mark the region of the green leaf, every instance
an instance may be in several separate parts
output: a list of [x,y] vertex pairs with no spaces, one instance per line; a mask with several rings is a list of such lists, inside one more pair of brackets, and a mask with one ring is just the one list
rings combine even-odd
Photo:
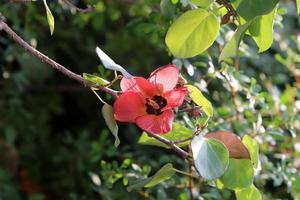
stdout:
[[279,0],[231,0],[231,1],[236,9],[237,13],[248,22],[258,16],[265,15],[269,13],[274,9],[277,4]]
[[93,83],[98,86],[103,86],[109,84],[109,81],[106,80],[98,76],[86,73],[83,73],[83,77],[84,79]]
[[250,155],[251,161],[255,169],[256,167],[257,169],[259,157],[259,146],[257,142],[249,136],[248,135],[244,135],[242,141],[242,142],[246,147],[247,148]]
[[115,138],[114,146],[117,147],[120,143],[120,141],[118,137],[118,126],[115,120],[114,116],[113,107],[108,104],[104,104],[102,108],[102,114],[109,129]]
[[[194,133],[194,131],[185,127],[182,125],[177,123],[173,123],[172,130],[169,132],[165,134],[162,134],[161,136],[167,139],[172,141],[176,141],[186,139],[192,137]],[[158,147],[170,148],[170,147],[154,138],[147,136],[149,135],[145,132],[143,132],[138,142],[140,144],[147,145],[160,146]],[[179,143],[178,146],[183,147],[181,146],[186,146],[191,142],[189,141],[185,141],[187,142]]]
[[266,15],[261,16],[255,19],[249,28],[250,33],[252,36],[252,37],[258,46],[259,48],[259,53],[266,51],[268,49],[269,49],[273,42],[273,26],[276,9],[273,10],[273,11]]
[[252,184],[251,186],[246,188],[240,189],[235,190],[236,198],[238,200],[262,200],[262,196],[258,189]]
[[177,170],[175,168],[174,169],[172,164],[169,163],[165,165],[158,171],[152,176],[145,179],[136,181],[136,182],[131,185],[127,187],[127,189],[129,192],[133,190],[134,189],[139,189],[143,187],[149,188],[154,186],[164,181],[169,179],[175,174]]
[[297,8],[297,12],[299,15],[300,11],[300,0],[296,0]]
[[223,143],[215,139],[210,138],[210,139],[205,138],[201,136],[195,136],[192,141],[191,146],[193,157],[197,171],[201,174],[200,175],[206,179],[210,180],[218,178],[223,175],[227,168],[229,163],[229,153],[227,149]]
[[55,26],[55,21],[50,9],[49,8],[47,4],[46,0],[43,0],[46,11],[48,23],[50,30],[51,35],[53,34]]
[[196,87],[192,85],[187,85],[188,91],[189,91],[189,95],[196,104],[202,108],[205,113],[208,117],[212,117],[213,115],[213,108],[211,102],[205,98],[201,91]]
[[192,57],[197,55],[203,52],[212,45],[216,38],[218,34],[220,26],[217,18],[214,14],[207,11],[203,9],[195,9],[186,12],[179,17],[171,26],[168,31],[165,40],[168,47],[171,52],[175,57],[184,58]]
[[238,48],[241,41],[246,31],[249,27],[251,24],[253,20],[250,21],[244,24],[239,26],[235,32],[233,36],[230,40],[225,46],[222,51],[219,57],[219,62],[226,59],[227,58],[237,55],[238,51]]
[[189,2],[203,8],[208,8],[211,4],[212,2],[213,4],[214,0],[189,0]]
[[219,180],[223,183],[224,187],[231,189],[239,189],[243,188],[248,187],[253,183],[254,173],[253,166],[250,160],[246,159],[236,159],[232,158],[229,160],[229,164],[228,168],[224,174]]

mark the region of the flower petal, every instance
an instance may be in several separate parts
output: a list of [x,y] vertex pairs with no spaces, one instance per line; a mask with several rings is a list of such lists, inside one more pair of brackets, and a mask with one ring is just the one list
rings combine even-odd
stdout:
[[125,92],[121,95],[119,96],[115,102],[113,107],[114,111],[114,116],[116,120],[124,122],[134,122],[136,118],[145,115],[146,113],[147,115],[144,101],[140,96],[140,95],[135,92],[131,91],[127,92]]
[[173,111],[170,110],[166,110],[168,111],[164,111],[161,115],[150,115],[148,114],[137,118],[136,120],[136,124],[145,131],[157,134],[161,134],[169,132],[172,128],[172,123],[174,119],[174,115]]
[[166,110],[174,108],[179,106],[182,105],[183,102],[188,93],[188,92],[187,88],[183,87],[182,87],[170,91],[164,94],[164,97],[167,101],[167,105],[162,109],[163,111]]
[[147,97],[151,97],[155,94],[157,90],[156,90],[155,86],[146,79],[142,77],[135,77],[128,79],[123,77],[120,84],[122,91],[132,91],[143,94],[142,95],[142,96]]
[[167,66],[163,66],[157,69],[153,72],[151,74],[149,78],[150,82],[154,84],[159,89],[163,92],[166,92],[171,90],[174,89],[178,81],[179,75],[179,71],[176,67],[175,65],[165,65]]

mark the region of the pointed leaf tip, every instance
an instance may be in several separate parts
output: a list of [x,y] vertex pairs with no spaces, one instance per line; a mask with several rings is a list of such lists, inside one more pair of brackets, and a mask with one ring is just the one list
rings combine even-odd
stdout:
[[43,0],[46,11],[46,12],[48,23],[50,29],[50,33],[52,36],[54,31],[55,25],[55,21],[50,9],[49,8],[47,4],[46,0]]
[[115,120],[112,106],[111,106],[108,104],[104,104],[102,108],[102,114],[109,129],[115,138],[114,146],[117,147],[120,143],[120,141],[118,135],[118,126]]
[[96,47],[96,52],[102,63],[105,68],[108,69],[121,72],[122,73],[124,77],[129,78],[130,78],[133,76],[127,72],[123,67],[118,64],[117,64],[103,51],[98,47]]

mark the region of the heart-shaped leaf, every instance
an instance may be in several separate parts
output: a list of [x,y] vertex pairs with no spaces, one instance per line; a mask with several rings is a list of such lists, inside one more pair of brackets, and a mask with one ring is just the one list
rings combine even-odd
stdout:
[[250,157],[249,153],[247,149],[242,142],[239,137],[235,134],[228,131],[218,131],[214,132],[211,132],[204,136],[207,138],[213,138],[218,140],[222,142],[227,148],[229,152],[229,156],[230,158],[245,159],[250,159]]
[[186,12],[183,14],[172,24],[167,33],[165,41],[169,49],[174,56],[180,58],[186,58],[195,56],[201,53],[211,46],[215,40],[219,32],[220,26],[217,17],[213,13],[209,12],[204,9],[195,9]]
[[227,149],[223,143],[215,139],[209,138],[210,139],[200,136],[195,136],[192,141],[191,146],[194,160],[196,168],[202,177],[209,180],[215,179],[223,175],[226,170],[228,166],[229,160],[229,153]]

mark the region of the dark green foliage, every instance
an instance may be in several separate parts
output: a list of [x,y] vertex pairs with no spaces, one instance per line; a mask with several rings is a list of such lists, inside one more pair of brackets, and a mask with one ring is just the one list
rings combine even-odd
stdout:
[[[189,171],[187,164],[170,150],[137,144],[138,139],[142,131],[131,124],[119,123],[119,135],[121,142],[118,148],[113,147],[114,141],[101,115],[102,105],[89,89],[82,86],[53,70],[49,66],[30,55],[12,41],[6,34],[1,32],[0,39],[0,138],[16,150],[18,157],[18,171],[10,172],[6,169],[0,170],[0,200],[32,199],[69,199],[73,200],[108,199],[177,199],[184,200],[189,198],[188,177],[177,173],[172,179],[151,188],[129,192],[125,189],[131,181],[151,176],[166,163],[172,163],[176,169]],[[223,43],[230,26],[222,26],[216,43],[205,53],[188,60],[194,66],[195,74],[190,76],[183,65],[181,72],[188,81],[202,86],[201,90],[214,106],[214,115],[208,125],[208,131],[229,130],[241,136],[248,134],[259,142],[260,150],[261,170],[255,178],[255,185],[267,199],[288,199],[299,198],[300,160],[299,137],[300,111],[299,73],[300,63],[300,40],[297,31],[299,27],[299,20],[293,4],[283,1],[280,5],[274,27],[274,42],[271,48],[263,54],[257,54],[257,45],[247,35],[240,46],[239,70],[234,70],[235,59],[228,59],[227,64],[218,64],[220,52],[217,46]],[[113,73],[103,69],[95,52],[95,47],[99,46],[132,74],[147,77],[156,67],[171,63],[173,58],[168,52],[164,39],[170,25],[186,8],[182,4],[156,0],[122,0],[118,1],[106,0],[92,0],[72,1],[78,6],[95,5],[95,12],[74,14],[66,7],[61,6],[58,2],[49,0],[48,4],[55,18],[55,30],[53,36],[50,35],[46,16],[42,1],[27,3],[1,3],[0,11],[7,19],[8,24],[20,35],[47,55],[77,73],[96,73],[108,80],[113,79]],[[194,182],[200,195],[205,199],[234,199],[234,192],[227,190],[219,190],[210,186],[201,179]],[[32,183],[33,192],[23,189],[26,181]],[[101,97],[112,103],[111,97],[100,92]],[[97,185],[92,177],[101,179],[101,185]],[[237,92],[232,92],[233,87]]]

